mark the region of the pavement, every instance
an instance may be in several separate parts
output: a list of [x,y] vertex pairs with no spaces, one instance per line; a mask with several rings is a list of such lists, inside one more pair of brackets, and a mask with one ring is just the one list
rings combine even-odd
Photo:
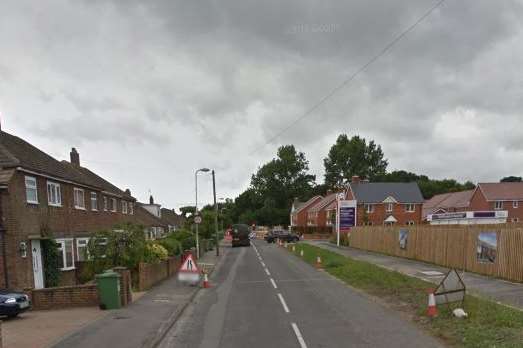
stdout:
[[318,270],[275,244],[268,244],[262,241],[254,241],[255,246],[231,249],[225,257],[220,268],[214,274],[213,287],[197,294],[191,303],[165,336],[159,347],[164,348],[173,347],[208,348],[225,347],[229,348],[294,347],[308,348],[317,347],[384,347],[388,348],[443,347],[440,342],[424,332],[407,319],[347,286],[324,271]]
[[75,308],[59,310],[31,311],[21,314],[18,318],[2,320],[2,330],[3,348],[19,348],[23,347],[40,348],[48,347],[53,344],[56,340],[70,332],[78,330],[91,322],[96,320],[104,316],[106,312],[99,310],[98,307],[83,307],[81,308]]
[[[395,271],[430,282],[435,284],[439,284],[449,270],[448,268],[418,261],[375,253],[343,246],[339,247],[327,241],[306,241],[306,243],[326,249],[351,258],[357,260],[368,262],[387,269]],[[515,283],[500,279],[458,270],[461,277],[464,282],[468,292],[523,311],[523,283]]]
[[[135,302],[128,306],[121,309],[107,312],[108,314],[57,342],[53,347],[58,348],[74,347],[79,348],[105,347],[118,348],[155,347],[198,292],[201,286],[190,286],[179,282],[176,276],[172,276],[144,294]],[[215,264],[219,270],[219,260],[225,257],[228,248],[221,248],[222,256],[217,258],[214,250],[206,253],[199,261],[206,264],[206,268],[212,271]]]

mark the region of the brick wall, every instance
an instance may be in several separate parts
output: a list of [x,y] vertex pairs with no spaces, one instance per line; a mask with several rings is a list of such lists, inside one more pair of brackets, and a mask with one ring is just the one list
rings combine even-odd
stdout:
[[57,309],[75,307],[99,306],[99,302],[98,293],[96,284],[85,285],[71,286],[33,290],[29,292],[34,310]]
[[416,225],[421,224],[422,218],[422,204],[415,204],[415,212],[407,212],[405,209],[405,204],[397,203],[393,204],[393,212],[386,212],[386,204],[381,203],[379,204],[374,204],[374,211],[371,213],[366,213],[364,204],[358,204],[357,211],[357,225],[361,227],[364,223],[364,217],[366,216],[368,221],[376,226],[383,225],[385,220],[389,215],[393,215],[398,220],[397,225],[406,225],[408,221],[413,221]]
[[137,273],[138,283],[137,282],[138,291],[144,291],[150,288],[156,284],[171,276],[176,273],[180,265],[180,260],[176,257],[172,257],[165,261],[154,264],[142,263],[139,264]]

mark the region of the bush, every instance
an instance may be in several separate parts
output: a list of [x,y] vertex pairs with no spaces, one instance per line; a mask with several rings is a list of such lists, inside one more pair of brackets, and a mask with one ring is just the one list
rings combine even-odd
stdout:
[[54,287],[58,286],[60,282],[61,270],[60,271],[61,254],[58,248],[58,244],[54,240],[50,239],[43,239],[41,242],[42,246],[44,270],[45,287]]
[[164,247],[167,251],[169,255],[169,256],[173,256],[180,255],[182,251],[182,243],[173,237],[173,235],[169,235],[169,236],[165,238],[158,241],[158,243]]
[[145,247],[145,251],[144,260],[142,261],[149,263],[157,263],[168,259],[168,252],[163,246],[158,243],[154,242],[148,242]]

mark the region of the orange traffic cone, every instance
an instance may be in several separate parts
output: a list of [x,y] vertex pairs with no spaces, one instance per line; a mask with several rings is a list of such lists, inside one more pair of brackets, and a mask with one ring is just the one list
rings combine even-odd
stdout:
[[319,254],[316,259],[316,268],[320,268],[318,269],[322,268],[322,264],[321,257]]
[[437,310],[435,298],[434,291],[435,290],[431,289],[429,291],[428,305],[427,312],[427,316],[432,318],[433,317],[437,316]]
[[210,288],[210,284],[208,278],[208,276],[206,272],[204,272],[203,275],[204,276],[203,279],[203,288]]

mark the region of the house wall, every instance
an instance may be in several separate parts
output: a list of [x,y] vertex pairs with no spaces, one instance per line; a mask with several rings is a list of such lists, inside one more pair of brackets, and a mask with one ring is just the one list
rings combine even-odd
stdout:
[[364,225],[366,216],[368,221],[374,225],[383,225],[385,220],[389,215],[393,215],[398,220],[397,225],[406,225],[408,221],[414,221],[415,224],[420,224],[422,220],[422,204],[415,204],[415,212],[407,212],[405,209],[405,204],[397,203],[393,205],[393,212],[386,212],[386,204],[378,203],[380,204],[374,204],[374,213],[365,213],[365,205],[360,203],[357,206],[357,225],[360,226]]
[[314,200],[309,204],[301,209],[297,214],[293,214],[293,222],[294,226],[307,226],[307,220],[308,212],[309,208],[318,202],[323,198],[319,197],[318,198]]
[[[490,211],[495,210],[495,201],[490,202],[486,200],[486,198],[482,192],[481,189],[477,189],[474,193],[471,199],[469,207],[463,210],[472,211]],[[503,206],[501,210],[507,210],[508,214],[507,222],[511,222],[515,217],[520,221],[518,222],[523,222],[523,201],[518,201],[518,207],[516,208],[513,207],[513,201],[512,200],[508,201],[503,201]]]
[[[110,228],[119,223],[126,222],[136,222],[135,215],[122,214],[121,199],[117,198],[117,212],[103,211],[103,195],[98,191],[98,211],[90,211],[90,194],[91,190],[84,188],[86,210],[79,210],[74,208],[73,189],[75,185],[58,182],[61,186],[62,206],[58,207],[49,206],[47,196],[47,178],[36,175],[29,175],[37,178],[38,196],[39,205],[26,203],[25,178],[26,174],[22,172],[16,172],[9,184],[8,191],[2,195],[2,202],[4,225],[7,230],[6,234],[7,250],[6,254],[9,279],[9,287],[16,289],[32,288],[34,285],[32,265],[32,257],[29,236],[39,236],[44,231],[49,231],[53,238],[73,238],[90,236],[97,231]],[[62,285],[71,285],[76,284],[75,270],[62,272]],[[22,257],[19,251],[20,242],[26,242],[28,247],[27,257]],[[74,240],[74,256],[77,261],[76,248],[76,240]],[[1,276],[0,282],[5,288],[4,280]]]

